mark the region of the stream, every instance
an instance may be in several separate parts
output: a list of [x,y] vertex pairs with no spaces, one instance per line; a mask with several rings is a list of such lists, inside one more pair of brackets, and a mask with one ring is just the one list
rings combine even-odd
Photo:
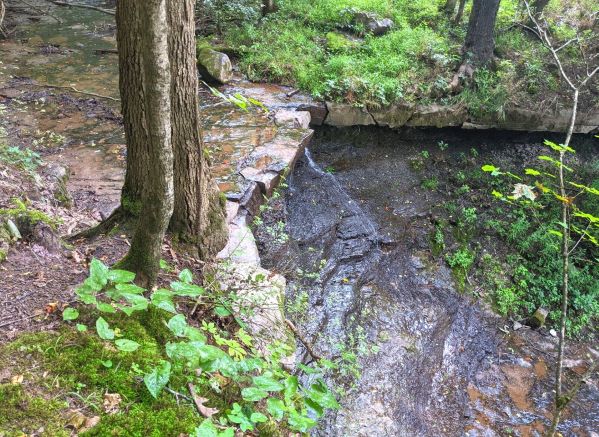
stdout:
[[[283,245],[273,243],[267,232],[260,231],[263,265],[287,275],[288,312],[322,354],[337,359],[349,346],[360,353],[361,374],[342,398],[342,409],[327,416],[314,435],[331,436],[435,436],[540,435],[549,422],[548,408],[551,403],[551,355],[557,340],[547,334],[529,330],[500,332],[503,320],[475,301],[470,294],[456,292],[451,272],[443,261],[430,256],[429,243],[432,210],[444,200],[438,192],[421,188],[421,175],[411,167],[410,161],[425,149],[442,166],[442,155],[465,153],[475,143],[481,159],[518,161],[530,153],[527,134],[506,134],[506,141],[497,133],[476,133],[452,130],[399,132],[381,129],[338,129],[322,128],[291,175],[280,212],[265,223],[285,220],[290,241]],[[565,435],[590,435],[599,428],[599,392],[596,386],[585,387],[561,426]],[[440,152],[436,145],[440,138],[452,144],[447,152]],[[305,312],[293,310],[295,301],[306,299]]]

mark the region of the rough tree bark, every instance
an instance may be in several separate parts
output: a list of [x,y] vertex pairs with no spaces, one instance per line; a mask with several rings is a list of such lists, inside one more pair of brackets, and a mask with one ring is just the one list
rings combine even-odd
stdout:
[[[224,204],[219,195],[218,189],[209,174],[209,161],[203,152],[198,95],[198,83],[195,50],[194,0],[167,0],[168,40],[168,54],[171,74],[170,93],[171,115],[171,138],[174,155],[174,190],[175,194],[174,209],[169,229],[183,241],[198,249],[199,257],[206,258],[216,253],[225,245],[228,234],[224,214]],[[117,35],[119,42],[120,87],[125,131],[128,148],[127,168],[121,201],[121,210],[127,214],[135,216],[139,215],[142,208],[146,182],[150,176],[148,172],[149,151],[148,144],[149,135],[143,103],[146,97],[146,90],[136,82],[141,70],[141,57],[139,51],[141,25],[136,16],[139,12],[139,2],[124,1],[125,5],[117,7]]]
[[495,44],[494,35],[494,31],[497,14],[499,7],[500,0],[474,0],[469,20],[469,24],[464,46],[466,60],[476,66],[485,66],[491,61]]
[[121,208],[126,215],[138,216],[141,208],[144,183],[147,179],[147,173],[149,157],[149,135],[146,121],[144,101],[146,97],[144,87],[139,84],[138,80],[142,75],[141,36],[143,29],[140,14],[140,3],[133,1],[118,1],[116,11],[117,35],[119,58],[119,85],[121,100],[121,109],[123,120],[128,157],[126,165],[126,175],[121,197]]
[[224,205],[220,199],[219,190],[209,174],[209,163],[205,153],[201,133],[196,57],[194,10],[194,0],[169,0],[169,52],[171,67],[172,142],[174,151],[175,193],[175,202],[173,215],[170,222],[170,230],[182,240],[199,248],[200,256],[204,258],[218,252],[226,243],[228,235],[224,213]]
[[[145,94],[143,101],[144,117],[140,121],[144,124],[147,135],[147,177],[144,181],[143,201],[138,223],[129,252],[119,264],[123,268],[137,273],[141,283],[147,286],[154,284],[158,271],[163,239],[173,210],[174,199],[173,178],[173,155],[171,143],[171,109],[170,97],[171,77],[168,54],[168,39],[167,0],[146,0],[142,8],[132,9],[136,14],[136,21],[139,25],[141,73],[136,82],[136,89],[143,89]],[[129,9],[136,1],[120,0],[118,8]],[[129,106],[124,108],[129,111],[133,108]]]

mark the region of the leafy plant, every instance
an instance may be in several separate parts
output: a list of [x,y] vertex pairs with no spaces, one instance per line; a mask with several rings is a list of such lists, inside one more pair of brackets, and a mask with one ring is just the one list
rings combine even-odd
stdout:
[[[82,303],[93,307],[101,313],[123,312],[126,316],[156,308],[169,317],[165,322],[171,336],[164,346],[164,357],[144,373],[143,380],[148,392],[157,399],[169,384],[173,371],[183,372],[188,380],[203,386],[211,386],[218,390],[223,378],[231,385],[235,386],[240,396],[218,419],[218,427],[211,414],[196,428],[195,435],[233,435],[236,429],[246,432],[256,430],[265,422],[280,422],[293,431],[306,432],[317,423],[313,417],[321,417],[326,409],[338,408],[337,401],[323,379],[324,373],[333,363],[327,361],[310,368],[303,366],[303,370],[311,373],[311,383],[306,386],[300,384],[298,377],[284,368],[281,360],[291,352],[288,344],[270,344],[268,353],[260,352],[255,345],[255,339],[240,327],[234,334],[220,329],[214,323],[203,321],[200,327],[193,326],[186,314],[177,311],[177,302],[211,302],[211,297],[204,288],[194,284],[190,270],[181,271],[177,280],[172,282],[168,288],[160,288],[145,296],[146,290],[134,284],[135,275],[127,271],[109,268],[95,258],[90,264],[89,277],[75,291]],[[112,326],[100,315],[95,321],[95,331],[99,338],[113,343],[121,352],[133,352],[145,346],[132,338],[123,338],[120,328]],[[220,300],[212,302],[214,313],[222,313],[223,308],[232,307],[233,303]],[[76,309],[67,307],[62,317],[69,322],[76,321],[79,315]]]

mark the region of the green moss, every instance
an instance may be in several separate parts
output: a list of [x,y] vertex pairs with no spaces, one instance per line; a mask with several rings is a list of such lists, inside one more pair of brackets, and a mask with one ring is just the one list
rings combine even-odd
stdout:
[[176,400],[164,399],[150,405],[144,404],[135,404],[128,411],[103,417],[99,425],[84,433],[80,436],[116,436],[139,437],[156,437],[186,435],[190,433],[201,421],[196,412],[188,405],[177,405]]
[[128,214],[132,215],[136,217],[140,214],[142,206],[141,200],[137,199],[130,199],[132,198],[123,192],[121,199],[121,208]]
[[[59,331],[23,335],[11,343],[0,348],[0,368],[10,368],[12,375],[25,374],[25,382],[21,385],[0,385],[0,436],[4,431],[8,436],[21,435],[21,431],[30,433],[42,427],[46,430],[44,436],[68,436],[71,432],[65,429],[65,411],[69,408],[89,408],[94,410],[87,415],[101,415],[100,424],[82,435],[99,436],[113,435],[120,436],[159,436],[189,434],[201,421],[193,405],[177,401],[173,396],[165,392],[156,400],[149,394],[142,381],[142,376],[163,357],[165,341],[173,339],[163,321],[170,316],[157,308],[128,317],[121,315],[103,315],[113,329],[117,329],[122,338],[132,339],[143,345],[136,352],[128,353],[118,351],[111,342],[102,341],[93,332],[93,324],[97,315],[88,310],[81,308],[78,322],[91,326],[88,332],[79,332],[68,326]],[[123,399],[122,411],[113,415],[107,415],[102,413],[101,396],[105,393],[119,393]],[[173,369],[170,385],[183,393],[186,389],[187,378],[181,369]],[[198,394],[211,398],[211,405],[216,405],[214,395],[205,393],[198,387]],[[64,400],[69,400],[71,407]],[[60,399],[48,401],[44,399]]]
[[35,225],[41,222],[50,225],[54,230],[61,223],[61,219],[54,218],[41,211],[34,208],[30,208],[23,200],[17,198],[13,198],[12,201],[14,208],[6,208],[0,209],[0,217],[5,217],[29,225]]
[[44,398],[30,395],[21,384],[0,384],[0,435],[17,436],[36,433],[39,429],[44,429],[41,433],[35,435],[48,436],[69,436],[70,432],[64,429],[65,421],[60,412],[67,407],[66,402],[58,400],[48,400]]

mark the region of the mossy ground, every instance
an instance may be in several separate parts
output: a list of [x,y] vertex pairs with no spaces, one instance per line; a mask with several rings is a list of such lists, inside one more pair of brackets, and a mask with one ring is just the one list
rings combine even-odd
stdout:
[[[191,404],[166,392],[162,393],[158,399],[153,399],[142,382],[143,372],[162,358],[162,345],[170,335],[163,322],[164,315],[159,311],[152,311],[140,316],[129,318],[104,316],[121,329],[123,334],[142,344],[138,351],[131,353],[120,352],[110,343],[102,341],[94,333],[80,332],[72,326],[66,326],[57,332],[45,332],[23,335],[11,343],[0,347],[0,368],[6,383],[0,385],[0,435],[15,436],[37,432],[44,436],[69,436],[72,430],[67,427],[69,409],[80,409],[87,417],[100,416],[100,424],[80,434],[88,436],[174,436],[191,432],[203,420]],[[118,412],[112,415],[104,412],[103,398],[106,393],[117,393],[123,398]],[[170,386],[182,393],[187,393],[183,373],[175,369]],[[210,397],[210,406],[222,407],[222,401],[210,393],[199,392],[200,396]],[[92,318],[83,314],[80,323],[91,322]]]

